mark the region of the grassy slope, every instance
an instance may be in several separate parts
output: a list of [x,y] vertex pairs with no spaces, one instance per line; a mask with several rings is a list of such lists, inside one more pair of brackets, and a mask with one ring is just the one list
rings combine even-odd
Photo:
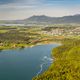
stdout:
[[66,39],[62,41],[63,45],[52,50],[52,56],[56,57],[55,58],[55,62],[49,67],[49,69],[42,74],[32,79],[35,80],[80,80],[80,42],[79,44],[80,40],[76,40],[75,38],[75,40],[71,39]]

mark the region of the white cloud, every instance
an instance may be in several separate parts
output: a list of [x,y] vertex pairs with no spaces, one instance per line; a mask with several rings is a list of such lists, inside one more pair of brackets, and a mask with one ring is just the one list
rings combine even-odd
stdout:
[[51,4],[42,4],[42,1],[44,0],[17,0],[16,2],[12,3],[11,3],[0,5],[0,19],[24,19],[33,15],[41,15],[54,16],[52,17],[57,16],[55,17],[60,16],[71,15],[75,14],[79,14],[80,12],[80,6],[77,6],[79,5],[72,7],[74,6],[70,7],[59,6],[55,6],[55,4],[53,5],[54,4],[49,5]]

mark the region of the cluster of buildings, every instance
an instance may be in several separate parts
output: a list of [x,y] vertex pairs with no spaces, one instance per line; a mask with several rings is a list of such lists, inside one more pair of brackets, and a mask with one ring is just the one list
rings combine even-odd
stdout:
[[60,28],[62,29],[56,28],[58,29],[53,29],[50,31],[41,31],[42,34],[51,35],[59,36],[60,35],[80,35],[80,27],[75,28],[77,27],[73,28],[74,29],[67,29],[69,30],[62,28],[64,29]]
[[64,29],[54,29],[50,31],[41,31],[42,34],[49,35],[57,35],[55,36],[59,35],[62,35],[64,33]]
[[71,29],[69,33],[72,34],[80,35],[80,27],[79,27],[77,28],[76,28],[72,30]]

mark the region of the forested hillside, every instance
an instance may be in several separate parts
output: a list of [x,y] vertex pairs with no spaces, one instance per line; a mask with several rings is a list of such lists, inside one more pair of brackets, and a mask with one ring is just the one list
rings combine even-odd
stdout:
[[34,78],[33,80],[80,80],[80,39],[65,39],[61,41],[63,42],[62,43],[63,45],[56,48],[52,50],[52,57],[56,58],[55,59],[54,61],[47,71],[46,71],[42,74]]

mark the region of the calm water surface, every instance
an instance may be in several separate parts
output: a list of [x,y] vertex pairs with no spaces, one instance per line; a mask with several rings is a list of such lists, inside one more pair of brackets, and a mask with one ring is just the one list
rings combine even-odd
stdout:
[[0,80],[32,80],[32,76],[33,77],[43,72],[48,68],[51,63],[52,60],[50,54],[51,56],[50,52],[51,54],[51,49],[59,45],[57,44],[47,44],[49,45],[44,45],[36,46],[31,48],[17,49],[13,50],[9,50],[1,51],[0,54]]

